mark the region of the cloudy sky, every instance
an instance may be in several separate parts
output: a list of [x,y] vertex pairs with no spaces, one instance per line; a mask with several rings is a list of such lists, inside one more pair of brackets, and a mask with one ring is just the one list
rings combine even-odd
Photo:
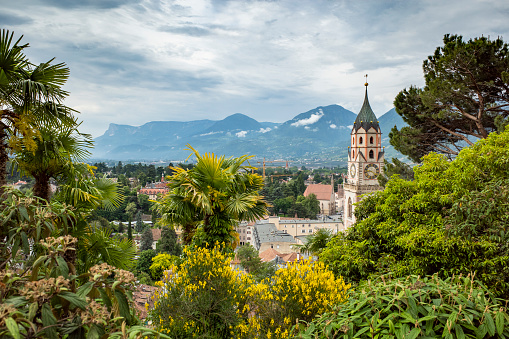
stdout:
[[243,113],[260,121],[283,122],[302,112],[324,105],[338,104],[357,113],[361,107],[364,91],[364,74],[368,74],[370,101],[376,114],[380,115],[392,108],[392,101],[400,90],[411,85],[423,86],[422,61],[440,45],[444,34],[459,34],[471,38],[482,35],[494,37],[501,36],[509,42],[509,0],[409,0],[395,1],[373,0],[284,0],[278,1],[234,0],[0,0],[0,27],[13,31],[31,46],[27,53],[31,61],[38,63],[54,58],[67,63],[72,71],[66,87],[71,93],[65,104],[81,111],[82,130],[96,137],[103,134],[110,123],[140,125],[148,121],[209,119],[218,120],[234,113]]

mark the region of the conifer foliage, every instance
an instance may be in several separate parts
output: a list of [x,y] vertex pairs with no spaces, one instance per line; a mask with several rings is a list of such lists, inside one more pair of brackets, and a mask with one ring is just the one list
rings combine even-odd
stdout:
[[465,41],[459,35],[444,35],[444,46],[438,47],[433,55],[423,62],[425,88],[411,87],[400,92],[395,99],[394,103],[397,112],[409,126],[401,129],[393,128],[390,134],[391,143],[397,150],[418,162],[422,156],[432,151],[444,154],[450,157],[456,156],[463,147],[471,145],[478,139],[486,138],[492,131],[501,131],[509,121],[509,46],[499,38],[493,40],[483,37]]

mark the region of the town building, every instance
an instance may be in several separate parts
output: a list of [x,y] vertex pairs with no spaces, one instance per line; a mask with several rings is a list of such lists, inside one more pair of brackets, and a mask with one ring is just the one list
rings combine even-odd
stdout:
[[335,213],[335,206],[336,208],[335,200],[335,196],[332,182],[331,185],[319,184],[311,184],[307,186],[303,196],[307,198],[309,195],[314,194],[316,197],[320,204],[320,214],[325,215],[331,215]]
[[377,177],[383,172],[384,158],[384,151],[381,145],[381,130],[377,119],[369,104],[367,88],[368,84],[366,81],[365,97],[363,105],[354,123],[351,133],[351,145],[348,149],[348,176],[346,181],[343,186],[344,190],[344,219],[345,229],[356,223],[354,214],[355,206],[362,198],[362,195],[378,191],[384,189],[379,185]]
[[157,200],[159,196],[161,196],[169,192],[169,188],[167,187],[167,183],[164,178],[164,176],[163,175],[160,182],[151,183],[147,183],[145,187],[140,189],[137,194],[139,195],[141,194],[148,195],[150,200]]

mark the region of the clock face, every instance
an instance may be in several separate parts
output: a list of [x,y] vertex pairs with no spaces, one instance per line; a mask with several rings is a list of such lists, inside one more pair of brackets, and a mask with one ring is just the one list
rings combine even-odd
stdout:
[[375,179],[378,175],[380,171],[378,165],[376,164],[368,164],[364,169],[364,174],[367,179]]
[[354,164],[353,163],[350,167],[350,176],[353,178],[355,178],[356,172],[356,168]]

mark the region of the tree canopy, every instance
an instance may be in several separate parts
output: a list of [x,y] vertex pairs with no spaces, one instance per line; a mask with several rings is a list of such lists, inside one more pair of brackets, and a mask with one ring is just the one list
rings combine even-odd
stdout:
[[319,257],[339,275],[350,281],[359,281],[390,272],[393,276],[440,274],[443,278],[455,274],[475,272],[478,279],[494,292],[507,298],[509,293],[509,195],[509,128],[504,132],[500,134],[494,133],[461,151],[454,161],[448,161],[444,155],[432,153],[424,157],[421,165],[414,167],[415,181],[407,181],[394,176],[388,182],[385,190],[365,197],[354,210],[358,221],[345,233],[336,235]]
[[473,144],[477,139],[486,138],[491,132],[502,130],[504,125],[508,123],[509,111],[509,46],[499,38],[494,40],[484,37],[463,41],[462,37],[457,35],[444,35],[444,46],[437,47],[434,54],[424,61],[423,66],[425,82],[424,88],[411,87],[400,92],[395,99],[394,104],[397,112],[409,126],[398,130],[395,126],[389,134],[391,144],[399,151],[417,162],[425,155],[432,151],[444,154],[450,158],[456,156],[463,147]]

